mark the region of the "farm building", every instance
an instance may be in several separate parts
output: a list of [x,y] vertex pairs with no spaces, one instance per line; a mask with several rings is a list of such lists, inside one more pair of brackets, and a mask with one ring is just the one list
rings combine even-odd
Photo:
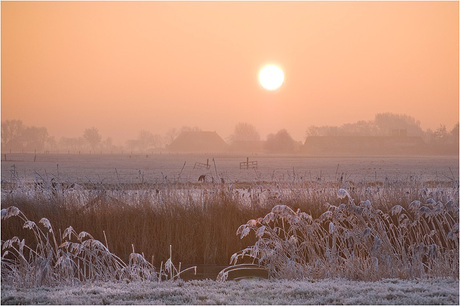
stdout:
[[400,155],[421,153],[425,148],[425,144],[421,137],[399,136],[311,136],[306,139],[303,152],[310,154],[324,154],[328,155],[343,154],[355,154],[359,155],[366,154],[380,155],[391,154],[395,154]]
[[196,153],[211,153],[224,152],[228,150],[228,146],[226,142],[215,132],[207,131],[185,131],[175,138],[168,148],[171,152]]

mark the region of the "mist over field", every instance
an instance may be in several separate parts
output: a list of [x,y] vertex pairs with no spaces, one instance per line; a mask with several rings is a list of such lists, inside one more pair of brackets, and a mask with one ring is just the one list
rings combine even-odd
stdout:
[[361,156],[368,155],[458,155],[459,137],[458,123],[449,130],[444,124],[434,130],[422,130],[419,121],[410,116],[387,113],[381,113],[376,115],[374,120],[349,123],[339,126],[310,126],[306,129],[304,138],[294,139],[285,128],[262,137],[255,126],[249,123],[241,122],[235,125],[233,133],[223,139],[216,131],[206,131],[199,128],[183,126],[179,129],[172,129],[163,135],[146,130],[141,130],[136,138],[127,140],[123,145],[114,145],[113,136],[101,134],[96,127],[86,128],[80,137],[63,137],[59,139],[49,134],[46,127],[25,126],[20,120],[10,120],[2,121],[2,152],[28,153],[62,153],[75,154],[88,153],[133,154],[182,153],[272,154],[323,155],[327,156],[340,154]]

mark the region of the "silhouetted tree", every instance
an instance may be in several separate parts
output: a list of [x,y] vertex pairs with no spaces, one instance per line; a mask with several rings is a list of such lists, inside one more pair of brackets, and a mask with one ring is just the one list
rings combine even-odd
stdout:
[[311,126],[307,128],[306,135],[307,137],[312,136],[390,136],[393,130],[405,130],[408,136],[423,136],[424,132],[420,126],[420,122],[409,116],[390,113],[380,113],[375,115],[374,121],[363,121],[363,120],[353,123],[344,124],[339,127],[335,126]]
[[286,129],[282,129],[275,134],[271,134],[267,136],[267,139],[265,144],[265,148],[268,152],[277,153],[294,153],[297,149],[298,144],[289,134]]
[[111,152],[120,150],[121,151],[122,149],[113,144],[113,141],[111,137],[109,137],[104,140],[103,140],[101,144],[104,151],[107,152]]
[[315,126],[311,125],[313,126],[309,126],[306,132],[306,137],[313,136],[338,136],[339,134],[340,128],[336,126]]
[[45,149],[47,150],[54,151],[58,150],[58,142],[57,142],[55,137],[53,136],[48,136],[45,143]]
[[2,123],[2,146],[4,150],[24,151],[28,152],[39,151],[43,151],[48,137],[48,133],[46,127],[37,127],[33,126],[29,127],[23,125],[22,121],[18,120],[8,120]]
[[46,141],[48,137],[48,133],[46,127],[26,127],[23,131],[21,138],[23,145],[23,150],[30,152],[37,150],[38,151],[44,151]]
[[459,124],[457,121],[457,123],[450,132],[450,135],[458,144],[459,140]]
[[376,126],[375,122],[371,121],[366,121],[362,120],[355,123],[351,123],[343,124],[340,128],[340,135],[343,136],[369,136],[378,135],[379,133],[378,127]]
[[444,143],[447,141],[448,137],[448,133],[445,125],[440,125],[440,127],[435,130],[433,134],[433,136],[436,140],[437,143]]
[[176,128],[175,128],[171,128],[173,129],[169,129],[165,136],[164,140],[164,144],[165,146],[169,146],[179,134],[179,130],[178,132]]
[[141,145],[142,149],[154,148],[158,148],[162,146],[163,142],[161,135],[151,133],[151,132],[144,130],[142,130],[139,134],[138,139]]
[[86,129],[84,132],[83,137],[89,144],[94,151],[100,144],[102,140],[102,138],[97,128],[93,127],[92,128]]
[[127,146],[132,150],[136,150],[144,152],[146,150],[154,148],[154,149],[159,148],[163,145],[163,137],[160,135],[151,133],[151,132],[144,130],[142,130],[139,134],[137,139],[132,139],[127,141]]
[[59,146],[66,151],[71,151],[75,152],[76,151],[81,150],[85,143],[85,140],[81,137],[76,138],[68,137],[61,137],[59,141]]
[[441,124],[438,128],[434,130],[428,129],[425,133],[425,140],[429,145],[429,152],[439,154],[458,154],[459,138],[459,127],[458,122],[449,132],[446,127],[446,126]]
[[419,124],[421,122],[410,116],[402,114],[384,113],[380,113],[375,116],[374,122],[379,131],[380,135],[390,135],[391,131],[397,129],[403,129],[407,131],[407,135],[414,136],[423,136],[423,131]]
[[255,142],[260,141],[260,134],[259,134],[254,126],[248,123],[238,123],[235,127],[234,132],[230,137],[230,139],[231,143],[242,142]]
[[21,120],[6,120],[1,123],[1,144],[4,149],[15,150],[21,150],[22,148],[21,137],[25,128]]

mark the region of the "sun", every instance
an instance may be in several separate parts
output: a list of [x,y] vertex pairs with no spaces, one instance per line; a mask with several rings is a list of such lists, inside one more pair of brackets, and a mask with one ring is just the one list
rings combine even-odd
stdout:
[[284,80],[284,74],[282,70],[278,67],[274,65],[268,65],[264,67],[260,70],[259,76],[259,80],[261,84],[265,89],[270,90],[274,90],[280,87],[282,84]]

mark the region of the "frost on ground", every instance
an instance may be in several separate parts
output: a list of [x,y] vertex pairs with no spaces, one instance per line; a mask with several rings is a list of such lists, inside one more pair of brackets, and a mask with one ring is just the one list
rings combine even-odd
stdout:
[[387,279],[377,282],[352,281],[341,279],[324,280],[286,281],[252,280],[217,282],[213,280],[165,282],[133,282],[129,283],[103,282],[73,286],[43,287],[27,289],[18,289],[2,284],[1,297],[1,304],[445,304],[459,305],[459,280],[445,279],[429,279],[411,280]]

